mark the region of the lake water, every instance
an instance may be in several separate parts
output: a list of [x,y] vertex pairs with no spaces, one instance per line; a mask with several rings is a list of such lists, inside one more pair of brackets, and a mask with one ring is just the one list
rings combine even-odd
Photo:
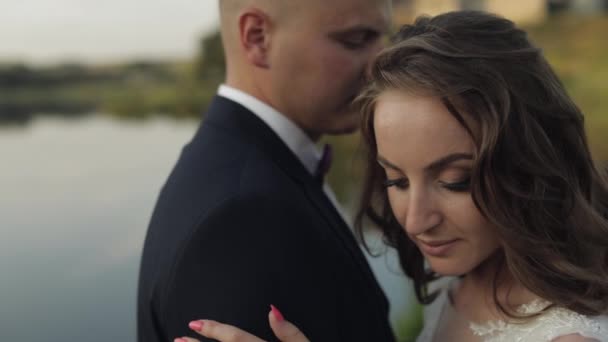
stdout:
[[[161,118],[144,121],[119,121],[103,115],[93,115],[78,119],[40,118],[23,127],[0,126],[0,302],[0,341],[135,341],[136,286],[140,254],[149,218],[159,190],[177,158],[181,148],[191,137],[198,124],[194,121],[177,121]],[[391,319],[395,320],[406,311],[412,301],[410,285],[399,272],[395,255],[390,253],[386,256],[369,260],[392,304]]]

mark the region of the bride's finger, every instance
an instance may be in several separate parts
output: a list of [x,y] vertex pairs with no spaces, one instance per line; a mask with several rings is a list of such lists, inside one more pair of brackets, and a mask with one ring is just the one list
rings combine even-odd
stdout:
[[192,330],[205,337],[217,340],[221,342],[265,342],[265,341],[236,327],[211,320],[198,320],[196,321],[190,322],[189,326]]
[[269,313],[269,319],[270,325],[275,335],[280,341],[285,342],[309,342],[305,335],[294,325],[285,319],[279,310],[271,304],[271,310]]
[[187,337],[180,337],[182,338],[177,338],[172,342],[201,342],[198,340],[193,338]]

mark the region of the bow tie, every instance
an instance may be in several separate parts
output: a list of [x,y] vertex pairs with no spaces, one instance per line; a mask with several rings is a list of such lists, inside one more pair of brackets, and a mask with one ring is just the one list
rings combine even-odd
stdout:
[[324,181],[324,178],[328,172],[331,166],[333,156],[332,149],[331,145],[325,144],[323,148],[322,156],[317,166],[314,176],[317,181],[322,185]]

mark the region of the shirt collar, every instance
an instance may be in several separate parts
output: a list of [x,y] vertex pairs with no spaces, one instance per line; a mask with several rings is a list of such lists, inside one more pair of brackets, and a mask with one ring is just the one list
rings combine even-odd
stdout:
[[270,127],[296,156],[310,173],[314,174],[321,157],[321,152],[313,141],[305,134],[303,130],[288,118],[269,105],[250,95],[238,89],[222,84],[218,90],[218,95],[238,103],[249,110]]

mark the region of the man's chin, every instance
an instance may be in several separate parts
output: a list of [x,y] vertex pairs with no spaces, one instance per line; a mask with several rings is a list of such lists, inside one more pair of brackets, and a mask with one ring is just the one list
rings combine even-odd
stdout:
[[337,116],[340,118],[339,121],[336,121],[336,126],[334,130],[327,134],[336,135],[341,135],[350,134],[358,132],[360,125],[360,112],[351,110],[349,111],[345,111],[343,115]]

